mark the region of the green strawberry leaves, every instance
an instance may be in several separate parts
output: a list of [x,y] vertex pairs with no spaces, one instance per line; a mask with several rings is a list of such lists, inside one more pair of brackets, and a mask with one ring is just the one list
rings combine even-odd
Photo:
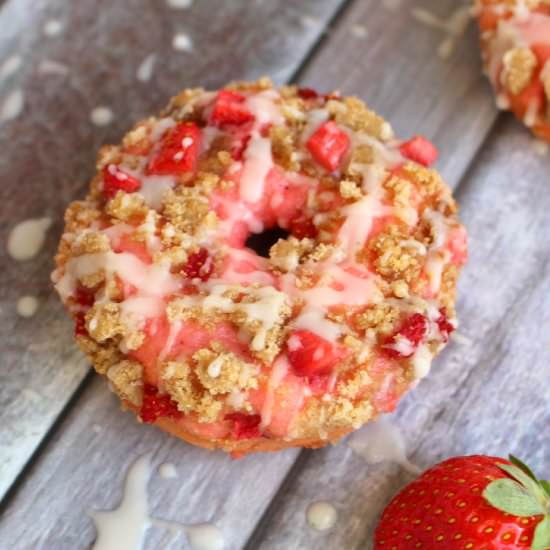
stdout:
[[518,482],[508,478],[502,478],[492,481],[486,488],[483,493],[484,498],[493,506],[504,512],[517,516],[524,517],[543,514],[547,511],[536,497]]
[[532,543],[532,550],[547,550],[550,546],[550,482],[543,480],[539,481],[530,468],[517,458],[511,455],[509,456],[511,464],[501,463],[497,465],[511,477],[497,479],[488,484],[483,493],[484,498],[494,507],[504,512],[517,516],[524,517],[542,515],[543,519],[537,525]]
[[531,550],[547,550],[550,546],[550,517],[548,514],[537,526],[535,530],[533,541],[532,540]]

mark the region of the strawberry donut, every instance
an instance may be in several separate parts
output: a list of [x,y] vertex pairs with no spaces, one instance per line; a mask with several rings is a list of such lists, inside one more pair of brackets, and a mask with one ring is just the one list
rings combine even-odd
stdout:
[[481,35],[481,42],[486,72],[497,94],[497,104],[499,108],[510,110],[540,138],[550,141],[550,0],[476,0],[474,9],[478,18]]
[[102,147],[87,199],[70,204],[52,278],[58,292],[74,320],[77,343],[127,407],[144,423],[151,423],[196,445],[241,454],[297,446],[318,447],[334,441],[384,412],[393,410],[401,396],[429,371],[432,359],[444,346],[456,325],[454,305],[457,276],[466,259],[466,232],[457,219],[455,202],[439,175],[428,167],[438,155],[432,143],[419,136],[403,142],[394,138],[391,126],[357,99],[290,86],[274,89],[267,78],[257,82],[232,84],[217,92],[189,88],[173,98],[161,117],[140,121],[118,146]]

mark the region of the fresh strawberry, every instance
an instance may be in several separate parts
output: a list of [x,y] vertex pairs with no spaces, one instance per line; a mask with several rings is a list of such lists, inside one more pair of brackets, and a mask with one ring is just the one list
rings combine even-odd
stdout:
[[103,194],[108,198],[113,198],[119,190],[129,193],[137,191],[141,188],[141,182],[137,179],[123,171],[116,164],[108,164],[103,169]]
[[339,167],[345,154],[349,148],[350,142],[349,136],[337,126],[334,121],[327,121],[320,126],[307,141],[306,145],[308,149],[317,162],[331,173]]
[[290,223],[289,230],[292,235],[298,239],[309,238],[315,238],[318,232],[317,228],[311,219],[299,218],[294,220]]
[[189,255],[186,263],[182,270],[183,273],[188,279],[199,278],[203,281],[207,281],[213,272],[214,265],[212,260],[209,255],[208,251],[204,248],[200,248],[199,250]]
[[435,146],[427,139],[421,136],[416,136],[411,139],[400,146],[400,151],[402,155],[411,160],[427,167],[431,166],[438,158],[438,152]]
[[221,127],[233,125],[240,125],[254,120],[254,115],[247,109],[245,104],[246,98],[244,95],[230,90],[221,90],[217,95],[214,104],[212,112],[210,116],[210,123],[216,126]]
[[428,325],[426,317],[419,313],[415,313],[404,321],[400,329],[394,335],[387,339],[383,346],[385,353],[394,358],[409,357],[413,355],[415,350],[420,344],[424,338],[428,329]]
[[510,461],[488,456],[463,456],[449,459],[431,468],[400,492],[384,510],[374,536],[374,550],[409,550],[417,548],[430,549],[441,548],[447,550],[517,550],[521,549],[546,550],[550,547],[550,482],[537,480],[531,471],[515,457],[510,456]]
[[306,330],[297,330],[292,333],[287,342],[288,354],[288,359],[294,371],[298,376],[311,377],[329,375],[340,360],[344,358],[347,354],[344,350],[315,334]]
[[176,175],[188,172],[195,172],[198,157],[200,152],[202,138],[200,129],[194,122],[181,122],[174,127],[169,129],[162,138],[159,150],[154,155],[149,162],[146,168],[147,174],[162,175]]
[[261,416],[257,414],[251,415],[240,413],[230,413],[225,416],[225,419],[232,422],[231,436],[235,439],[253,439],[261,437],[260,427],[261,420]]
[[145,383],[143,393],[143,400],[140,412],[140,418],[145,423],[153,423],[160,417],[164,417],[177,418],[183,414],[178,410],[177,405],[168,394],[161,394],[156,386]]

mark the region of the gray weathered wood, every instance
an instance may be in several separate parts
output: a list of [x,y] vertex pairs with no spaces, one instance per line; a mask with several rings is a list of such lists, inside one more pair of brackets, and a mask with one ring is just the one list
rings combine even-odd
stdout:
[[[25,61],[20,72],[0,84],[0,103],[8,93],[20,86],[25,95],[25,109],[18,118],[0,126],[0,239],[5,244],[11,227],[27,218],[49,216],[55,221],[42,252],[36,259],[19,264],[7,256],[4,244],[0,249],[0,339],[2,346],[0,384],[0,497],[5,493],[86,374],[87,366],[72,344],[72,328],[50,286],[49,275],[53,267],[52,257],[62,226],[62,214],[69,201],[83,195],[94,167],[95,153],[102,143],[117,142],[135,120],[159,110],[170,96],[184,86],[219,86],[229,79],[252,79],[268,73],[280,82],[291,77],[343,0],[309,0],[297,6],[291,0],[277,3],[248,0],[233,2],[202,0],[188,10],[171,10],[162,2],[142,0],[86,2],[39,0],[9,0],[0,11],[0,62],[16,53]],[[36,295],[42,301],[38,314],[30,320],[18,317],[14,305],[22,294]],[[100,104],[112,109],[115,116],[112,126],[96,129],[90,122],[90,111]],[[154,52],[158,58],[152,82],[143,83],[136,80],[136,70],[144,58]],[[69,66],[69,75],[39,75],[40,62],[48,58]],[[174,51],[171,44],[174,33],[185,32],[193,41],[193,52]],[[45,21],[58,18],[65,28],[61,35],[47,38],[42,34]]]
[[[395,418],[404,435],[411,460],[423,469],[448,456],[483,453],[505,456],[510,452],[527,458],[534,469],[547,476],[550,462],[548,427],[550,423],[550,351],[547,334],[550,311],[550,218],[550,196],[547,192],[550,157],[541,158],[530,147],[531,137],[512,118],[504,117],[495,128],[486,147],[459,190],[463,217],[470,234],[470,260],[461,282],[460,314],[462,339],[452,342],[433,366],[432,372],[399,406]],[[383,507],[411,476],[388,462],[369,467],[346,444],[332,448],[304,455],[266,514],[264,520],[247,548],[281,550],[316,547],[320,540],[326,548],[362,549],[372,539],[372,530]],[[328,499],[338,508],[340,519],[335,528],[326,534],[315,533],[304,523],[307,504],[319,499]]]

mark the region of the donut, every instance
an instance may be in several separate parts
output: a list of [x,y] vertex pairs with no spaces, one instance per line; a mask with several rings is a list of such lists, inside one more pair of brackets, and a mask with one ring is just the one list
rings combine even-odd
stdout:
[[481,34],[481,44],[485,70],[497,95],[497,107],[509,110],[539,137],[550,142],[550,0],[476,0],[474,11],[477,16]]
[[437,158],[437,149],[420,135],[406,141],[395,139],[391,126],[358,99],[286,85],[276,90],[267,78],[254,82],[233,83],[216,92],[188,88],[173,98],[160,117],[141,120],[117,146],[105,146],[99,151],[96,174],[87,197],[68,206],[52,279],[59,295],[74,320],[76,340],[97,371],[141,422],[150,423],[195,445],[240,455],[299,446],[320,447],[336,440],[384,412],[392,411],[403,394],[429,372],[432,359],[445,345],[457,324],[454,305],[456,281],[467,256],[466,233],[457,216],[457,207],[442,177],[428,167]]

